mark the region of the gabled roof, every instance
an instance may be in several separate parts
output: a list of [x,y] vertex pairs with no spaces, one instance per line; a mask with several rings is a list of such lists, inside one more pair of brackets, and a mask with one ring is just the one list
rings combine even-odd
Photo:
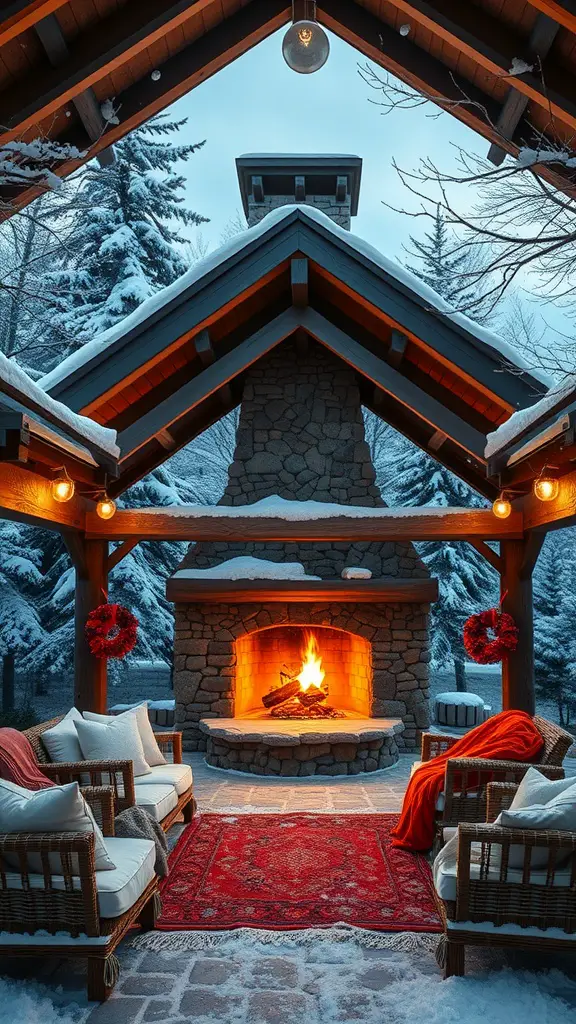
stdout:
[[39,383],[68,406],[118,430],[121,450],[119,492],[239,403],[245,370],[295,331],[312,337],[357,370],[363,403],[482,490],[493,493],[485,478],[485,436],[516,410],[533,404],[550,382],[529,369],[515,351],[500,338],[456,312],[420,280],[312,207],[288,206],[279,209],[192,268],[176,282],[141,305],[135,313],[69,357]]

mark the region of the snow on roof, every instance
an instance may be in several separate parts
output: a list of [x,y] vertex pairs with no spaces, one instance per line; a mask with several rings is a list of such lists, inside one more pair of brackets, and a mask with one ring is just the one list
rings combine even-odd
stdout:
[[571,399],[576,398],[576,376],[572,374],[553,386],[540,400],[530,407],[516,411],[502,424],[494,431],[487,435],[487,443],[485,449],[485,457],[489,458],[510,445],[518,437],[528,431],[531,426],[540,422],[550,413],[565,406]]
[[427,306],[476,338],[504,359],[525,370],[547,387],[553,383],[547,375],[530,367],[520,354],[501,337],[458,312],[417,276],[395,261],[385,256],[364,240],[338,225],[320,210],[305,204],[287,204],[272,211],[257,224],[234,236],[222,246],[199,261],[173,283],[143,302],[133,313],[86,344],[69,356],[39,381],[40,385],[47,391],[142,323],[245,247],[297,211],[314,221],[382,270],[397,283],[417,294],[426,302]]
[[115,458],[119,457],[120,451],[116,443],[116,431],[102,426],[89,418],[76,414],[65,405],[49,396],[40,384],[33,381],[17,363],[0,353],[0,391],[4,390],[4,385],[18,391],[23,398],[25,405],[27,399],[46,412],[58,418],[63,428],[71,428],[85,439]]
[[[442,517],[446,515],[446,506],[417,506],[393,509],[382,507],[351,506],[325,502],[290,500],[274,495],[260,500],[252,504],[239,506],[171,505],[162,508],[162,515],[170,517],[215,518],[276,518],[294,522],[325,519],[341,516],[349,518],[381,518],[416,517],[421,515]],[[157,508],[138,508],[138,517],[157,514]],[[451,511],[471,512],[469,508],[457,508],[452,507]]]
[[250,556],[238,556],[225,561],[219,565],[206,569],[185,569],[176,571],[172,578],[179,579],[225,579],[229,580],[246,579],[256,580],[260,579],[277,580],[320,581],[321,577],[306,574],[304,566],[298,562],[288,562],[284,563],[274,562]]

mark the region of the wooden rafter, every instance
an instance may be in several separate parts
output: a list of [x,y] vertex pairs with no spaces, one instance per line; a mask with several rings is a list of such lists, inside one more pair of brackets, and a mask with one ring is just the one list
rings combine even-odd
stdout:
[[58,503],[52,498],[50,482],[39,475],[5,463],[0,463],[0,513],[1,517],[24,522],[57,531],[67,530],[83,530],[85,522],[84,503],[76,496],[66,503]]
[[200,514],[197,506],[188,512],[184,505],[177,508],[161,508],[141,510],[121,510],[105,524],[95,513],[87,513],[86,534],[89,539],[127,540],[131,539],[209,541],[357,541],[366,540],[375,541],[446,540],[475,538],[497,540],[522,537],[523,526],[521,513],[514,512],[505,520],[496,519],[491,510],[473,510],[458,508],[434,509],[381,509],[378,514],[355,517],[337,515],[319,519],[297,521],[237,514],[238,509],[218,508],[217,513]]
[[66,4],[69,0],[12,0],[3,4],[0,13],[0,45],[4,44],[30,28],[34,27],[39,21],[53,13]]

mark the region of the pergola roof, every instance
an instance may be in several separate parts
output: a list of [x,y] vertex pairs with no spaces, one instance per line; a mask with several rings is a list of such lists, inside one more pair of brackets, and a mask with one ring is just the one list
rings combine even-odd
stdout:
[[72,409],[118,431],[120,477],[110,488],[118,494],[239,403],[246,369],[289,336],[314,339],[357,371],[363,403],[490,497],[497,486],[486,479],[485,436],[517,409],[531,405],[547,387],[505,342],[456,312],[417,278],[311,207],[296,206],[279,208],[142,305],[133,315],[69,357],[42,380],[42,386]]
[[[42,134],[87,150],[86,159],[98,153],[110,161],[113,143],[290,21],[292,6],[288,0],[102,0],[8,0],[0,16],[0,123],[5,129],[0,138],[31,138]],[[520,145],[549,147],[572,139],[576,125],[575,76],[576,11],[572,0],[475,0],[466,4],[455,0],[360,0],[317,0],[318,20],[369,58],[433,100],[493,142],[491,156],[497,163],[502,155],[499,145],[516,154]],[[570,187],[574,173],[557,164],[544,170],[563,187]],[[119,124],[104,121],[101,104],[112,100]],[[26,188],[9,199],[22,204],[34,197],[34,189]],[[510,75],[514,57],[525,60],[526,71]],[[58,172],[67,175],[78,163],[68,162]],[[399,27],[408,23],[409,35],[400,35]],[[162,76],[153,80],[150,74],[158,69]]]

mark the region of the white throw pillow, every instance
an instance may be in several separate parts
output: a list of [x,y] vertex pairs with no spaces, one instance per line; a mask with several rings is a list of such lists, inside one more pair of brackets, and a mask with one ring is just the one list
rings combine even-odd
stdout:
[[143,703],[116,716],[107,716],[87,711],[83,713],[84,720],[94,721],[106,724],[111,721],[118,720],[130,715],[135,716],[139,733],[141,738],[146,762],[151,767],[167,764],[166,760],[161,752],[149,719],[147,703]]
[[[498,824],[510,829],[539,830],[563,830],[576,832],[576,783],[573,778],[568,780],[560,780],[549,782],[546,788],[540,787],[540,793],[553,792],[552,787],[556,787],[556,793],[548,801],[526,805],[520,802],[526,797],[521,793],[519,803],[515,806],[516,797],[520,794],[519,790],[509,809],[502,812],[497,820]],[[549,850],[545,847],[533,847],[531,855],[531,869],[544,868],[548,865]],[[523,868],[525,848],[521,846],[511,846],[508,865],[512,868]],[[563,864],[571,856],[568,852],[565,856],[559,857],[557,864]],[[561,789],[559,788],[561,783],[572,783]]]
[[127,713],[104,723],[82,719],[74,723],[84,758],[88,760],[132,760],[135,777],[151,773],[151,769],[146,760],[135,715]]
[[[42,833],[93,832],[95,836],[95,870],[113,870],[116,866],[109,857],[102,833],[81,793],[77,782],[36,791],[31,791],[0,778],[0,833]],[[28,857],[28,869],[34,873],[43,873],[41,854],[33,854]],[[54,873],[61,874],[61,861],[59,853],[49,854],[50,867]],[[6,862],[18,870],[20,864],[18,854],[6,854]],[[78,873],[78,862],[73,869]]]
[[82,715],[74,706],[66,715],[59,724],[42,733],[41,740],[51,761],[59,763],[66,762],[78,762],[83,760],[83,756],[74,724],[74,720],[81,720]]
[[572,777],[556,780],[547,779],[536,767],[530,767],[524,776],[518,788],[508,811],[536,805],[544,805],[576,784],[576,779]]

